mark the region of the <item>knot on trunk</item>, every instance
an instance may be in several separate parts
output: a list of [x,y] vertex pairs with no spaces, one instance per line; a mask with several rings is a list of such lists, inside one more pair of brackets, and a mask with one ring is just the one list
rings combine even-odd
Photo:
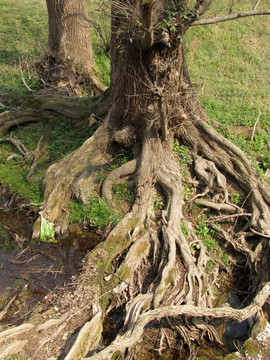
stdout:
[[123,128],[114,132],[112,138],[112,139],[121,145],[127,147],[131,147],[135,142],[136,137],[135,133],[135,129],[131,126],[128,125]]

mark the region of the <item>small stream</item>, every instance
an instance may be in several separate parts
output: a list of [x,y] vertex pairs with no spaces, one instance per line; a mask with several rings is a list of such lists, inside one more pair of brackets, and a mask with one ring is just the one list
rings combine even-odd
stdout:
[[42,302],[48,300],[47,293],[53,294],[53,290],[62,287],[66,284],[80,272],[82,261],[86,253],[97,245],[99,241],[99,237],[94,233],[87,231],[83,231],[77,226],[73,226],[68,237],[60,239],[58,243],[44,243],[31,240],[31,231],[34,220],[31,213],[29,213],[24,209],[19,210],[14,207],[10,207],[6,208],[7,200],[2,196],[0,199],[0,310],[3,309],[8,302],[12,301],[12,305],[5,320],[5,323],[12,324],[18,324],[24,321],[31,312]]

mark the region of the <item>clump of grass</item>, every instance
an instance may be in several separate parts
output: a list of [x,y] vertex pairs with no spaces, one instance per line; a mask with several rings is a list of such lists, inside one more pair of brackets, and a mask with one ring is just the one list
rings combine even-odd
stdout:
[[205,220],[203,217],[198,224],[196,226],[196,233],[199,238],[203,240],[203,244],[210,250],[214,250],[218,249],[218,243],[215,239],[214,237],[216,233],[215,232],[215,231],[209,228],[205,222]]
[[97,196],[91,196],[87,203],[83,204],[75,200],[69,205],[70,211],[70,222],[75,222],[84,223],[90,226],[94,226],[100,229],[104,228],[110,225],[115,226],[121,219],[121,215],[115,212],[110,208],[105,200]]
[[118,198],[120,201],[124,201],[130,204],[132,204],[132,203],[134,199],[134,192],[130,189],[128,187],[126,183],[121,183],[117,184],[114,184],[112,189],[113,191],[114,196]]
[[240,205],[243,201],[244,200],[243,198],[243,194],[242,194],[237,191],[231,194],[231,202],[236,205]]
[[178,141],[176,140],[174,140],[173,145],[173,150],[174,154],[177,159],[177,160],[180,165],[182,170],[186,169],[192,162],[192,159],[190,155],[189,154],[189,149],[188,147],[184,145],[180,145]]
[[154,198],[152,200],[152,209],[155,214],[159,212],[163,209],[164,205],[164,203],[162,197],[159,193],[156,193]]
[[75,128],[74,123],[71,119],[65,118],[57,118],[54,122],[49,134],[50,137],[48,146],[47,148],[49,152],[52,161],[58,161],[65,157],[68,154],[76,149],[81,146],[84,141],[92,134],[88,127],[84,126],[80,126],[79,128]]
[[6,165],[4,162],[0,162],[0,173],[1,185],[10,190],[11,193],[16,194],[25,199],[31,202],[38,204],[42,202],[42,178],[38,177],[32,181],[26,182],[26,177],[29,171],[30,167],[28,166],[24,166],[22,158],[10,160]]

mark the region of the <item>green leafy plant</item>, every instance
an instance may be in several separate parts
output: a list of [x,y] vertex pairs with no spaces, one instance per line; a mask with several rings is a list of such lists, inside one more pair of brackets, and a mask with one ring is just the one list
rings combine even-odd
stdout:
[[134,193],[130,188],[129,190],[126,183],[120,183],[118,184],[114,184],[112,189],[113,191],[113,193],[119,200],[128,202],[131,205],[134,199]]
[[196,226],[196,232],[197,236],[203,240],[203,244],[210,250],[214,250],[218,249],[218,244],[214,237],[216,234],[216,233],[213,229],[209,229],[206,223],[204,218],[202,218],[198,224]]
[[231,196],[231,202],[236,205],[239,205],[243,200],[243,196],[242,194],[238,192],[234,192]]
[[157,193],[153,199],[152,200],[152,209],[154,213],[156,213],[161,210],[164,206],[164,203],[160,194]]
[[186,225],[181,221],[180,224],[182,232],[185,237],[188,236],[189,232],[189,231]]
[[121,214],[117,213],[110,208],[105,200],[97,196],[91,196],[86,204],[82,204],[77,201],[73,201],[69,206],[70,210],[70,222],[78,222],[82,223],[83,222],[89,225],[97,227],[99,229],[105,228],[106,226],[111,225],[115,226],[121,219]]
[[162,30],[170,30],[168,31],[177,33],[178,31],[178,24],[181,18],[182,19],[188,20],[192,19],[197,18],[198,15],[195,9],[186,7],[184,2],[182,1],[181,1],[177,3],[179,4],[174,4],[168,8],[165,12],[165,18],[162,25]]
[[174,154],[177,159],[178,163],[180,164],[181,168],[185,168],[189,166],[192,162],[192,159],[190,155],[189,154],[189,149],[188,147],[184,145],[180,145],[178,141],[176,140],[174,140],[173,145],[173,150]]
[[106,174],[103,168],[101,168],[96,174],[96,182],[98,186],[101,186],[105,180],[106,178]]

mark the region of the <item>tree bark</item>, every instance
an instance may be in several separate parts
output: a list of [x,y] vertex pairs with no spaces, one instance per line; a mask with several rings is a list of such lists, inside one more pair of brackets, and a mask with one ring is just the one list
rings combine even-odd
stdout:
[[95,64],[91,41],[87,10],[86,4],[85,0],[46,0],[47,4],[49,24],[49,34],[48,43],[49,49],[48,58],[48,62],[46,70],[47,74],[46,81],[50,80],[54,83],[65,83],[72,77],[72,73],[82,74],[90,76],[95,87],[100,90],[106,89],[96,78],[93,73],[94,72]]

